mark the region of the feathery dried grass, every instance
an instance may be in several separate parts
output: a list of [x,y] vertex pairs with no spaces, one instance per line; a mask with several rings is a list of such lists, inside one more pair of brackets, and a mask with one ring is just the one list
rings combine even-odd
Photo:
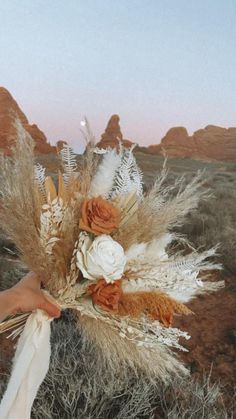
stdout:
[[100,351],[103,358],[103,363],[106,363],[108,369],[115,372],[128,370],[130,369],[136,373],[139,369],[144,372],[151,382],[155,383],[158,378],[166,384],[171,378],[172,374],[181,375],[185,375],[187,371],[180,361],[179,362],[173,352],[165,345],[159,344],[157,348],[155,344],[155,349],[138,346],[133,342],[127,339],[121,339],[119,333],[109,327],[104,327],[104,323],[98,319],[96,321],[85,315],[79,315],[79,320],[83,334],[87,340],[93,342],[96,349]]
[[111,150],[104,155],[96,173],[92,180],[90,191],[90,196],[103,196],[104,198],[108,198],[109,194],[113,187],[115,174],[121,162],[121,155],[117,154],[116,150]]
[[86,147],[80,166],[80,178],[81,182],[80,189],[83,196],[88,196],[90,189],[92,180],[94,176],[99,160],[99,156],[94,153],[95,145],[95,138],[92,132],[89,124],[86,117],[84,121],[85,123],[85,128],[82,132],[86,143]]
[[63,418],[100,419],[151,418],[154,410],[153,401],[156,391],[156,384],[150,382],[144,374],[137,370],[135,372],[115,366],[111,369],[107,367],[107,363],[102,350],[88,340],[81,330],[80,326],[75,327],[71,316],[52,325],[52,353],[49,371],[43,383],[40,388],[32,410],[32,419]]
[[167,175],[165,167],[153,186],[143,199],[137,211],[130,218],[128,223],[118,231],[114,238],[126,249],[135,243],[146,243],[158,238],[174,227],[182,225],[185,217],[189,212],[197,208],[200,199],[204,199],[209,196],[209,192],[202,189],[203,182],[201,173],[197,174],[191,182],[185,185],[183,177],[177,178],[173,186],[164,186]]
[[[34,146],[32,139],[17,120],[16,124],[17,132],[17,140],[13,149],[13,155],[12,159],[2,157],[0,175],[2,180],[1,189],[1,215],[2,227],[20,251],[21,258],[28,268],[34,271],[47,286],[48,290],[56,297],[57,292],[66,285],[66,276],[69,270],[75,242],[79,233],[79,220],[82,197],[78,190],[78,179],[73,176],[68,185],[67,205],[63,207],[63,215],[60,226],[56,224],[51,230],[56,230],[56,237],[50,235],[43,240],[40,231],[42,227],[41,208],[46,198],[49,205],[57,200],[57,190],[51,177],[45,177],[45,170],[40,166],[35,167],[33,150]],[[59,177],[58,195],[65,195],[65,186],[61,174]],[[53,250],[49,255],[48,243]],[[49,243],[53,241],[53,246]]]
[[32,268],[43,281],[49,278],[50,270],[44,247],[41,245],[39,233],[41,203],[41,199],[35,184],[35,175],[33,149],[34,147],[32,139],[19,122],[16,122],[17,134],[17,139],[12,158],[2,158],[0,168],[2,181],[0,190],[1,200],[0,212],[2,227],[18,248],[21,254],[22,259],[31,270]]

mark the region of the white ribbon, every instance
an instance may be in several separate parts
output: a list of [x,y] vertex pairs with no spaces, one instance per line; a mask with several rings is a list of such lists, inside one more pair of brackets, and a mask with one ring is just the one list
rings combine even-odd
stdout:
[[53,319],[48,317],[46,313],[40,310],[37,310],[29,316],[23,331],[19,339],[13,363],[13,368],[6,392],[3,397],[0,407],[0,419],[30,419],[32,405],[40,385],[44,379],[48,371],[51,351],[50,344],[50,323]]

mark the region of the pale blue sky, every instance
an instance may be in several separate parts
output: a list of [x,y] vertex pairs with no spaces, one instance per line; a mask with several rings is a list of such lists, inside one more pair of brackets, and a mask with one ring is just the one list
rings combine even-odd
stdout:
[[102,132],[110,115],[114,113],[120,114],[122,130],[125,136],[143,144],[158,142],[171,126],[185,125],[190,133],[209,124],[216,124],[224,126],[236,126],[236,0],[230,0],[76,0],[0,0],[0,84],[10,90],[30,120],[38,124],[52,142],[62,138],[74,143],[80,139],[80,121],[85,113],[97,136]]

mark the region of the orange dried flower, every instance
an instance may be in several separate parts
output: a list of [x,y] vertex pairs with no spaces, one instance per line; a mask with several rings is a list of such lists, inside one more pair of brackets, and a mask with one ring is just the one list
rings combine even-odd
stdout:
[[101,197],[95,197],[97,198],[87,199],[83,202],[82,209],[82,214],[79,225],[80,229],[90,232],[96,235],[105,234],[109,234],[118,228],[120,220],[120,214],[119,210],[110,203],[105,200]]
[[154,291],[138,291],[140,292],[127,293],[123,293],[119,305],[118,313],[121,315],[127,315],[132,317],[137,318],[144,314],[155,320],[159,320],[165,327],[169,327],[173,322],[173,318],[174,314],[183,314],[187,315],[193,313],[185,305],[177,301],[170,297],[166,294],[162,292]]
[[104,310],[109,311],[118,312],[119,303],[121,296],[122,292],[121,285],[121,281],[117,280],[114,282],[108,284],[104,279],[100,279],[96,284],[93,284],[88,287],[87,294],[91,296],[94,304],[101,306]]

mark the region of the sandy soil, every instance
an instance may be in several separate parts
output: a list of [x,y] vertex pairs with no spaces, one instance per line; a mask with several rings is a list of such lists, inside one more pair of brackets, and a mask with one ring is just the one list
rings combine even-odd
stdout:
[[183,317],[176,319],[175,324],[188,332],[191,336],[190,340],[183,342],[189,352],[185,353],[178,353],[184,363],[188,364],[192,375],[197,378],[201,378],[204,373],[208,374],[211,372],[212,382],[221,382],[225,401],[232,396],[236,378],[236,293],[233,289],[232,282],[234,281],[226,278],[226,288],[213,294],[200,296],[192,301],[189,306],[195,314],[190,316]]

